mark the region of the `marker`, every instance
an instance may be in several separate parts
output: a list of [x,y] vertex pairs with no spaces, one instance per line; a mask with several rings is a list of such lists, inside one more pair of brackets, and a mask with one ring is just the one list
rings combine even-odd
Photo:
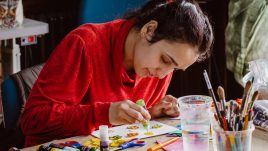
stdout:
[[68,151],[81,151],[79,149],[66,146],[64,146],[57,144],[52,143],[48,145],[50,146],[48,147],[51,147],[61,149]]
[[41,145],[37,147],[37,151],[67,151],[62,149],[61,149],[48,146],[42,145]]
[[121,150],[124,149],[137,146],[144,146],[145,145],[145,141],[140,140],[136,138],[134,139],[133,139],[120,145],[119,147]]
[[152,147],[147,149],[147,151],[155,151],[168,145],[178,140],[179,138],[180,137],[175,137],[173,138],[158,144]]
[[93,150],[94,149],[94,150],[95,151],[95,149],[96,148],[91,148],[90,148],[86,146],[81,145],[79,142],[75,141],[68,141],[63,144],[61,145],[63,145],[75,148],[79,149],[81,151],[93,151]]

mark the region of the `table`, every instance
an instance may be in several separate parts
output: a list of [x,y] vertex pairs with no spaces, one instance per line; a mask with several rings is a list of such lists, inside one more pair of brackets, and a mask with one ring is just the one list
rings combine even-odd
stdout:
[[[253,131],[252,151],[261,151],[265,150],[264,147],[268,147],[268,132],[264,131],[260,129],[255,129],[254,133]],[[158,136],[144,139],[142,139],[146,141],[146,145],[142,147],[135,147],[127,149],[124,150],[129,151],[133,151],[135,150],[144,151],[148,150],[146,149],[155,145],[156,140],[163,138],[167,138],[166,137],[165,135],[160,135],[162,136]],[[91,136],[75,136],[77,137],[66,138],[68,139],[57,140],[51,141],[54,143],[61,143],[72,140],[75,140],[82,143],[88,140],[89,139],[93,137]],[[178,120],[171,120],[167,118],[161,118],[155,120],[172,126],[175,126],[181,122]],[[25,148],[20,151],[36,151],[36,147],[28,147],[30,148]],[[210,142],[209,150],[212,151],[213,151],[212,144],[212,142]]]

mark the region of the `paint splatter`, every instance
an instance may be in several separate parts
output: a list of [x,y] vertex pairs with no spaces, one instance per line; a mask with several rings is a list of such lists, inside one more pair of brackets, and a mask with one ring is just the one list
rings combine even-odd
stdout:
[[126,142],[126,140],[121,139],[117,139],[119,140],[116,140],[110,143],[109,146],[113,148],[119,147],[120,145]]
[[154,133],[149,131],[147,132],[146,132],[143,134],[149,136],[154,135]]
[[100,139],[96,138],[93,138],[89,140],[82,144],[85,146],[92,148],[92,147],[97,148],[101,147],[100,146]]
[[156,129],[161,127],[163,126],[159,124],[155,124],[154,125],[153,124],[151,128],[153,129]]
[[117,140],[122,138],[122,136],[118,135],[113,136],[109,137],[110,140]]
[[133,125],[129,126],[128,125],[127,129],[136,130],[134,129],[139,129],[139,126]]
[[128,132],[127,137],[134,137],[139,135],[139,133],[129,133]]

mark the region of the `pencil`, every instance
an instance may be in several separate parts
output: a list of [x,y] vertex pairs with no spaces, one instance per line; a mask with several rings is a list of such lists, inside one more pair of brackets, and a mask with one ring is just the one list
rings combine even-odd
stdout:
[[155,151],[168,145],[178,140],[179,138],[180,137],[176,137],[169,139],[152,147],[148,148],[147,151]]

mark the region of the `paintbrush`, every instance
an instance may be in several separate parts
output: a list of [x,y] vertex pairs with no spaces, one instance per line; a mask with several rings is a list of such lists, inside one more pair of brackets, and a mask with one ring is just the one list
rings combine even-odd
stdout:
[[223,110],[224,115],[222,116],[226,116],[226,106],[225,93],[223,87],[219,86],[217,90],[218,95],[220,100],[221,107]]
[[249,79],[249,82],[248,80],[245,86],[242,98],[242,103],[240,109],[240,111],[239,112],[242,117],[244,116],[244,112],[246,112],[243,110],[246,110],[245,107],[248,102],[248,98],[251,88],[252,83]]
[[223,129],[224,127],[223,120],[218,108],[217,103],[217,101],[211,85],[208,75],[206,70],[203,71],[204,78],[206,82],[208,89],[213,101],[216,111],[216,113],[218,117],[219,123],[220,121],[220,125]]
[[259,91],[255,91],[252,97],[251,102],[250,102],[247,110],[248,112],[253,108],[255,100],[257,100],[259,95]]

